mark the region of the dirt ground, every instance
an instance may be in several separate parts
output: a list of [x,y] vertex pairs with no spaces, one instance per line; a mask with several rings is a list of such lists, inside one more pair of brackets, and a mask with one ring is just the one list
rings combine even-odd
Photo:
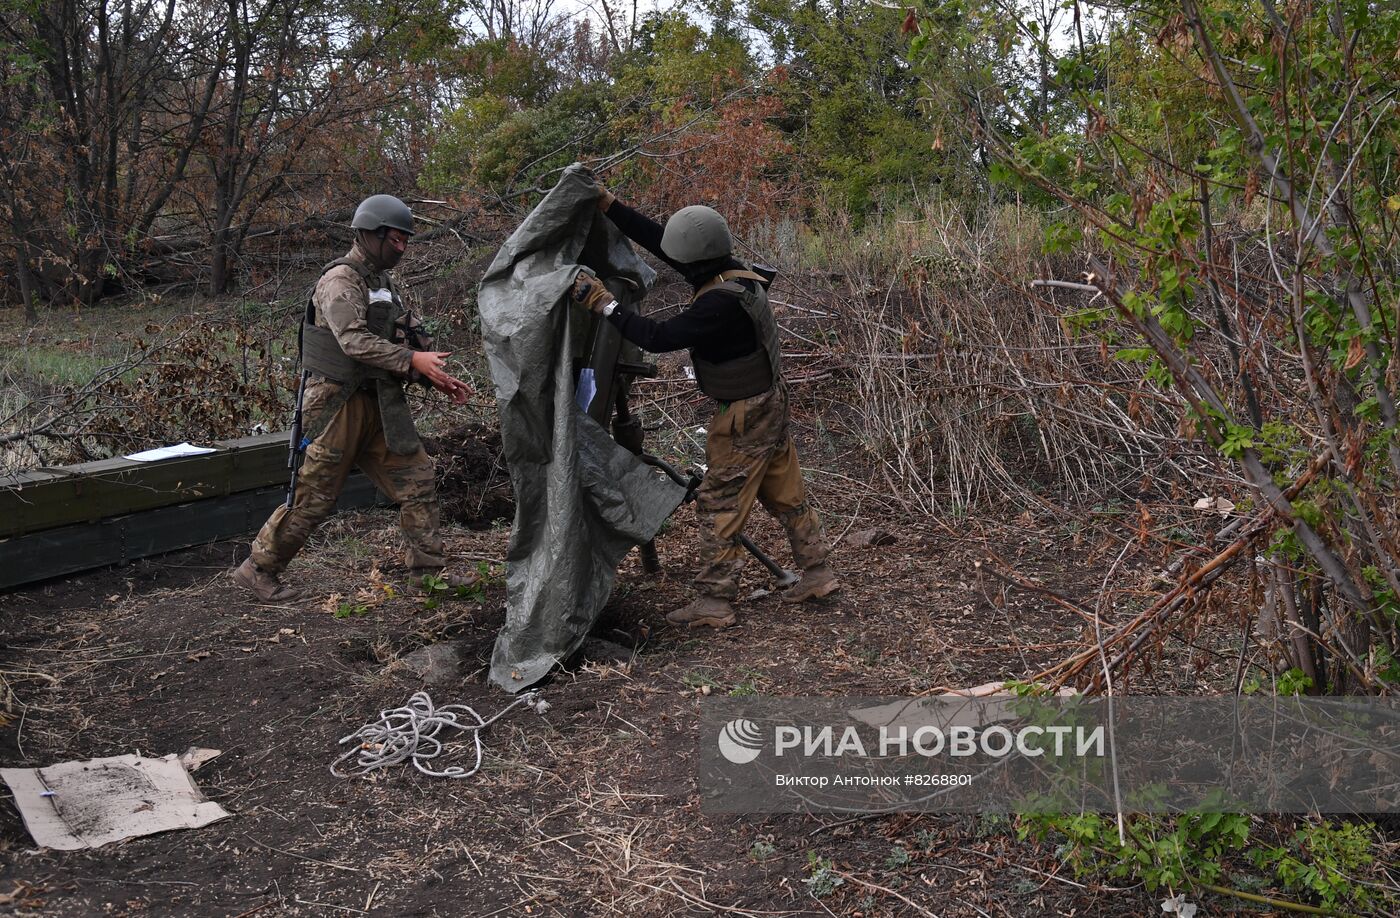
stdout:
[[[976,916],[1160,914],[1161,894],[1075,879],[1053,845],[1018,840],[1012,822],[996,817],[905,814],[862,818],[705,816],[697,786],[698,711],[705,695],[901,696],[1030,675],[1081,646],[1082,622],[1059,603],[981,576],[973,563],[994,551],[1024,575],[1078,600],[1092,596],[1121,541],[1098,546],[1075,521],[1051,512],[957,521],[909,517],[878,483],[840,419],[849,409],[837,394],[798,383],[795,423],[811,495],[824,518],[846,588],[826,600],[790,608],[770,592],[742,602],[738,626],[719,633],[682,633],[665,624],[664,613],[689,599],[697,532],[692,508],[682,507],[657,540],[664,576],[645,575],[635,552],[623,563],[612,599],[584,656],[544,685],[545,715],[518,707],[488,731],[482,771],[463,781],[430,778],[400,766],[370,780],[333,777],[338,740],[424,686],[403,658],[425,645],[452,641],[468,663],[462,678],[430,690],[436,704],[467,703],[489,717],[511,700],[485,681],[493,644],[504,617],[502,570],[514,506],[498,433],[488,424],[456,418],[428,441],[438,464],[447,543],[464,564],[494,572],[482,596],[428,605],[405,590],[395,514],[387,509],[338,515],[319,531],[288,573],[307,598],[284,606],[257,605],[232,585],[226,572],[246,554],[247,542],[227,542],[0,595],[0,668],[14,697],[0,708],[0,766],[30,766],[134,752],[158,756],[199,746],[223,751],[194,775],[202,790],[234,815],[205,828],[137,839],[86,852],[36,851],[11,801],[0,803],[0,912],[52,915],[270,915],[613,916],[731,915]],[[682,467],[698,459],[706,406],[672,355],[660,358],[661,378],[637,382],[651,449]],[[1179,694],[1231,676],[1235,661],[1225,648],[1195,647],[1167,655],[1138,688]],[[747,532],[781,561],[789,559],[780,529],[759,509]],[[772,587],[759,565],[749,563],[746,591]],[[449,760],[471,764],[471,743],[449,740]],[[873,546],[852,538],[873,528],[894,537]],[[1128,555],[1119,569],[1160,565],[1161,559]],[[1232,900],[1214,900],[1211,914],[1231,914]],[[685,291],[661,291],[662,302],[684,303]]]
[[[0,805],[0,910],[47,915],[220,915],[664,916],[693,914],[902,916],[1143,915],[1159,913],[1158,895],[1076,881],[1051,846],[1019,841],[1005,819],[942,815],[718,817],[701,814],[697,789],[698,705],[704,694],[903,695],[1031,674],[1078,644],[1081,623],[1055,603],[978,579],[972,564],[990,543],[1024,572],[1074,596],[1090,592],[1101,563],[1050,517],[951,525],[903,520],[805,419],[798,419],[813,497],[824,515],[846,587],[833,597],[792,609],[771,594],[743,602],[738,626],[720,633],[678,633],[662,616],[687,598],[696,536],[693,509],[683,506],[658,540],[665,576],[645,576],[635,552],[624,563],[593,654],[546,685],[547,714],[519,708],[489,730],[483,771],[466,781],[432,779],[400,766],[372,780],[335,778],[328,769],[342,737],[421,687],[400,658],[425,643],[456,641],[470,666],[463,680],[432,692],[436,703],[468,703],[489,717],[510,700],[484,680],[505,597],[498,577],[478,600],[452,600],[428,610],[421,599],[383,589],[403,581],[393,510],[338,515],[320,530],[290,573],[310,598],[284,606],[257,605],[235,589],[225,573],[246,551],[245,543],[223,543],[0,596],[1,661],[19,701],[0,733],[0,765],[32,765],[133,752],[161,755],[200,745],[224,751],[195,775],[202,790],[234,815],[213,825],[72,853],[35,850],[12,804]],[[491,486],[444,499],[477,508],[448,527],[449,546],[469,564],[501,565],[509,537],[488,431],[448,457]],[[786,560],[779,529],[759,510],[749,534]],[[893,544],[855,548],[845,536],[875,526],[895,536]],[[1155,671],[1167,689],[1185,672],[1165,665]],[[449,744],[456,761],[470,758],[469,742]],[[769,585],[753,563],[746,583]],[[831,862],[820,884],[814,858]]]

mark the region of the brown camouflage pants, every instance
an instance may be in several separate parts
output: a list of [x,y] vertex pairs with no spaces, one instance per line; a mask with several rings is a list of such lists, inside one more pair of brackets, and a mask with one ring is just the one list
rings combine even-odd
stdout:
[[[262,528],[253,543],[252,560],[260,567],[279,574],[302,548],[314,529],[330,514],[353,466],[358,465],[380,490],[400,505],[400,523],[408,544],[407,563],[410,568],[442,569],[446,564],[445,547],[441,536],[433,461],[421,447],[415,454],[403,456],[388,452],[375,395],[371,392],[357,391],[336,414],[318,438],[307,447],[298,477],[294,507],[279,506]],[[310,422],[340,389],[337,383],[309,382],[303,401],[303,416]]]
[[788,430],[789,419],[786,386],[781,382],[767,393],[720,407],[710,422],[706,443],[707,471],[695,499],[701,526],[702,569],[694,581],[701,594],[732,601],[738,595],[740,575],[748,555],[738,541],[756,498],[786,530],[796,566],[803,571],[824,563],[829,553],[817,514],[808,503],[796,451]]

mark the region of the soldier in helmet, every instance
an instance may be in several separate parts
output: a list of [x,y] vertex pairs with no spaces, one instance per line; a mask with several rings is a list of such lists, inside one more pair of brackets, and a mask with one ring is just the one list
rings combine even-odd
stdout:
[[359,466],[385,494],[400,505],[400,523],[408,544],[407,563],[412,575],[441,574],[446,566],[433,463],[420,442],[404,394],[405,383],[416,382],[439,390],[458,403],[465,403],[470,387],[444,370],[449,352],[436,351],[403,305],[389,272],[400,260],[415,229],[409,206],[394,196],[379,194],[363,200],[353,216],[354,244],[347,255],[326,265],[308,304],[302,328],[302,365],[306,377],[303,406],[305,452],[291,505],[279,507],[257,534],[250,557],[232,573],[235,581],[264,601],[279,602],[296,598],[299,593],[278,579],[318,524],[331,513],[352,466]]
[[697,494],[697,509],[702,525],[702,568],[695,581],[699,597],[667,615],[668,622],[681,626],[722,628],[735,623],[734,602],[745,555],[738,540],[756,498],[784,526],[802,579],[782,594],[783,601],[798,602],[827,595],[840,589],[840,581],[827,562],[829,551],[816,513],[809,503],[789,427],[788,391],[782,374],[777,328],[766,294],[767,279],[734,259],[728,226],[720,214],[707,206],[687,206],[670,217],[664,228],[621,202],[600,185],[597,207],[627,236],[682,274],[695,290],[689,308],[663,323],[616,309],[611,296],[597,279],[581,274],[574,289],[575,299],[610,319],[624,337],[652,354],[689,349],[699,387],[719,404],[706,432],[707,471]]

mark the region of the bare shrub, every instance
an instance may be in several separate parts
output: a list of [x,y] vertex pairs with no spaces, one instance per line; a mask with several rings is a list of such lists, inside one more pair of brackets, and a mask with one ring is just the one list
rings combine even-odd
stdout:
[[56,465],[111,457],[147,447],[184,441],[205,442],[246,436],[262,421],[270,431],[280,429],[292,388],[292,367],[271,343],[283,334],[232,320],[221,323],[197,316],[180,317],[163,326],[152,324],[128,340],[124,354],[80,381],[53,382],[24,377],[12,368],[5,370],[5,386],[25,395],[10,404],[0,422],[0,473],[12,473],[34,465]]
[[855,407],[862,437],[890,487],[912,509],[927,513],[960,513],[1004,504],[1130,499],[1169,484],[1161,470],[1177,473],[1200,461],[1193,447],[1183,448],[1175,434],[1175,398],[1155,390],[1113,360],[1100,340],[1077,333],[1081,300],[1031,283],[1056,271],[1040,254],[1042,223],[1035,213],[1010,204],[968,220],[951,205],[938,202],[855,229],[836,215],[819,236],[810,237],[804,257],[837,309],[831,325],[855,383]]

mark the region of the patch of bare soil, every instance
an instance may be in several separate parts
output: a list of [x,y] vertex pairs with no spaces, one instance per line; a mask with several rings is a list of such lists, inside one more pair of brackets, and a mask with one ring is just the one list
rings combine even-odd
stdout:
[[499,428],[470,422],[458,426],[442,436],[425,438],[425,447],[434,457],[437,468],[438,492],[443,519],[474,530],[509,524],[514,515],[514,502],[508,466],[505,461]]
[[[605,638],[634,647],[630,658],[585,660],[544,687],[553,709],[540,716],[521,707],[490,729],[484,770],[467,781],[433,779],[400,767],[371,780],[333,778],[328,769],[341,738],[421,687],[399,658],[425,643],[456,641],[469,665],[461,683],[431,691],[436,703],[468,703],[489,716],[509,699],[484,681],[505,598],[499,580],[478,597],[431,607],[403,591],[395,515],[383,510],[337,516],[318,532],[289,575],[309,598],[282,606],[257,605],[232,585],[226,573],[247,547],[228,543],[0,596],[1,667],[18,699],[0,731],[0,765],[31,765],[132,752],[160,755],[196,745],[224,750],[195,776],[207,794],[236,815],[215,825],[74,853],[36,852],[12,805],[0,803],[0,902],[20,915],[125,915],[665,916],[702,914],[902,916],[1143,915],[1158,913],[1157,896],[1076,882],[1051,847],[1019,842],[1006,821],[941,815],[720,817],[702,814],[696,776],[699,703],[704,694],[903,695],[1030,674],[1062,656],[1082,635],[1083,622],[1057,602],[978,579],[972,562],[982,551],[972,529],[905,520],[827,443],[808,437],[801,445],[814,498],[834,539],[877,525],[894,534],[895,543],[856,547],[842,539],[834,556],[846,589],[826,600],[790,608],[770,593],[742,603],[738,626],[719,633],[681,633],[665,624],[664,613],[687,600],[697,536],[693,510],[683,507],[657,541],[665,575],[644,575],[635,553],[625,561],[602,626]],[[999,530],[998,552],[1057,590],[1080,598],[1092,594],[1103,564],[1061,536],[1054,520],[1028,518]],[[457,526],[447,530],[451,550],[472,562],[502,563],[508,532]],[[469,478],[487,472],[492,441],[481,433],[447,452]],[[778,527],[760,511],[748,528],[752,538],[785,560]],[[476,490],[476,509],[453,518],[481,522],[502,513]],[[470,743],[449,742],[457,761],[470,756]],[[751,564],[749,586],[771,586]]]

